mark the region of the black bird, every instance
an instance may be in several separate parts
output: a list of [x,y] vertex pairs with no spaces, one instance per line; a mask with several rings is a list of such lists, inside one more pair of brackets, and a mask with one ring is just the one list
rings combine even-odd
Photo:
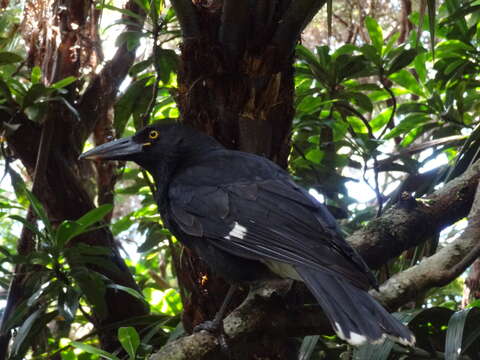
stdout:
[[295,184],[287,172],[266,158],[244,152],[227,150],[211,137],[181,124],[147,126],[132,136],[107,143],[85,153],[80,158],[134,161],[153,175],[157,187],[156,200],[165,224],[178,239],[198,254],[213,270],[232,284],[250,282],[280,277],[303,281],[318,301],[339,337],[354,345],[382,341],[387,335],[404,344],[414,344],[413,334],[366,292],[370,285],[376,287],[375,278],[360,256],[341,236],[334,219],[326,208],[301,187]]

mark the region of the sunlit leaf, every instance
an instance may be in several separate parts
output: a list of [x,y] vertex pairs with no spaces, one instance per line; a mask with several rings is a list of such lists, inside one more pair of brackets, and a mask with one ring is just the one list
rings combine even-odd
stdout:
[[140,344],[140,339],[139,335],[136,330],[132,327],[120,327],[118,330],[118,338],[122,346],[129,355],[130,359],[134,360],[135,358],[136,352]]
[[73,340],[70,344],[75,347],[84,351],[88,353],[100,356],[102,358],[112,360],[120,360],[118,357],[112,354],[100,349],[87,344],[82,343],[74,341]]
[[368,15],[365,19],[365,24],[369,34],[372,44],[376,49],[378,54],[381,54],[383,45],[383,33],[381,28],[375,19],[369,16]]

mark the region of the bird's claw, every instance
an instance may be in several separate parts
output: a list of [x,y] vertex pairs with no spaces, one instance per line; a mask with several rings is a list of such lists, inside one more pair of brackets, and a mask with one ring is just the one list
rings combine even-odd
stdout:
[[204,330],[212,334],[217,335],[223,333],[223,328],[222,330],[220,324],[213,321],[206,321],[204,322],[199,324],[194,327],[193,332],[196,333],[201,331]]
[[229,359],[231,359],[231,355],[229,347],[227,341],[227,337],[224,331],[223,322],[207,321],[201,323],[194,327],[193,332],[196,333],[202,331],[206,331],[217,338],[217,340],[223,354]]

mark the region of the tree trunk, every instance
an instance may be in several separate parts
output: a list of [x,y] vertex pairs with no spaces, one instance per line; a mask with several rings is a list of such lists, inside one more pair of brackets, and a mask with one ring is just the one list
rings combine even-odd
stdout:
[[[207,3],[177,0],[172,2],[182,27],[183,39],[181,61],[178,77],[178,89],[177,100],[183,122],[213,136],[227,148],[255,153],[267,157],[286,169],[290,148],[290,137],[294,113],[293,48],[303,27],[322,5],[324,1],[257,1],[252,7],[246,2],[228,1],[215,1]],[[186,330],[191,331],[194,326],[204,321],[212,319],[219,308],[228,287],[221,278],[209,271],[208,267],[191,251],[187,251],[181,262],[176,264],[180,284],[190,295],[184,302],[183,324]],[[267,346],[261,339],[249,339],[250,355],[243,354],[244,358],[268,355],[268,359],[287,359],[291,346],[285,337],[278,336],[276,340]],[[234,309],[246,295],[246,288],[237,295],[229,308]]]
[[[21,126],[7,137],[9,148],[23,163],[31,177],[35,179],[34,192],[46,208],[49,216],[54,226],[67,219],[72,220],[77,219],[95,207],[92,197],[84,187],[93,174],[90,164],[78,162],[77,158],[88,135],[95,129],[96,142],[102,142],[101,135],[108,131],[112,119],[105,115],[111,110],[116,93],[135,57],[135,51],[128,51],[125,45],[120,47],[114,59],[105,65],[103,71],[92,79],[91,85],[80,98],[79,93],[80,84],[73,84],[68,87],[68,94],[64,97],[72,104],[78,104],[79,119],[61,102],[50,102],[49,109],[38,123],[32,122],[19,110],[13,122]],[[26,2],[22,35],[28,45],[28,67],[41,67],[43,84],[48,85],[69,76],[79,77],[86,68],[95,69],[102,54],[95,50],[95,42],[100,42],[98,34],[99,13],[93,1],[74,1],[47,0]],[[148,314],[148,309],[143,302],[124,292],[107,288],[105,299],[106,311],[93,307],[93,322],[98,331],[102,347],[110,352],[118,349],[117,328],[107,326],[132,317]],[[97,271],[117,284],[136,289],[137,285],[118,251],[111,232],[107,227],[87,233],[73,240],[72,244],[81,242],[90,245],[107,247],[112,250],[105,260],[112,263],[117,270],[113,271],[93,266],[87,266],[89,270]],[[113,202],[113,168],[98,180],[100,190],[99,201]],[[86,268],[71,261],[72,275]],[[139,8],[132,2],[126,5],[132,12],[140,13]],[[82,286],[93,287],[94,283],[78,283]]]

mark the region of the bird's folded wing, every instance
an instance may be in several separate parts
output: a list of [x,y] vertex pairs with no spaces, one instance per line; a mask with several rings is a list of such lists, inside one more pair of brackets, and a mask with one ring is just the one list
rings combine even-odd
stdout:
[[333,218],[318,202],[302,189],[298,187],[287,177],[248,182],[244,180],[237,183],[217,185],[195,185],[178,181],[171,184],[169,192],[169,202],[173,219],[183,232],[202,241],[208,240],[215,246],[225,251],[238,256],[262,261],[273,260],[295,265],[308,266],[319,270],[341,274],[358,286],[365,288],[374,283],[373,277],[362,260],[338,233]]

